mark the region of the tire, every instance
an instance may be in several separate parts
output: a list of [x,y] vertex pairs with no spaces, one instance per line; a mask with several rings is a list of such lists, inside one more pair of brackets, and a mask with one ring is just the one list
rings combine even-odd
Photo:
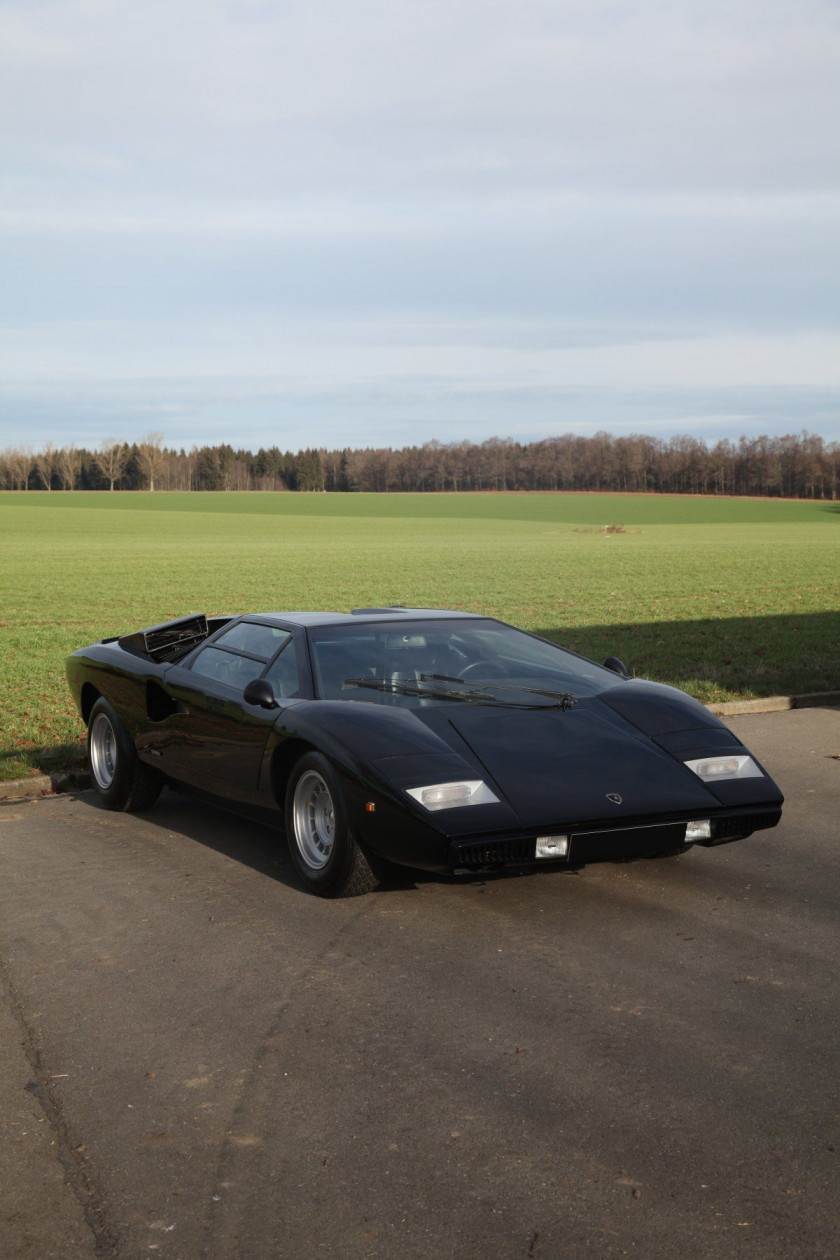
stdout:
[[111,706],[103,697],[96,701],[91,711],[87,737],[87,758],[93,786],[103,804],[113,811],[139,811],[152,805],[161,791],[162,782],[158,775],[139,761],[130,734]]
[[295,766],[288,781],[285,805],[286,836],[291,859],[299,876],[309,891],[326,898],[338,898],[362,895],[374,889],[380,882],[351,832],[338,777],[328,758],[312,751],[302,756]]

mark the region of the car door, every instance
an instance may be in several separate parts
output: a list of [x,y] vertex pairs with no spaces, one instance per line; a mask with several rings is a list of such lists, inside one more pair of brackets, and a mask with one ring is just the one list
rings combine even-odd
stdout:
[[[286,700],[299,692],[293,681],[298,673],[294,641],[289,630],[253,622],[240,622],[190,657],[186,666],[175,665],[166,672],[165,689],[178,710],[167,719],[166,737],[160,743],[162,768],[180,781],[232,800],[256,803],[263,750]],[[268,709],[246,702],[243,693],[248,682],[267,674],[275,687],[279,707]]]

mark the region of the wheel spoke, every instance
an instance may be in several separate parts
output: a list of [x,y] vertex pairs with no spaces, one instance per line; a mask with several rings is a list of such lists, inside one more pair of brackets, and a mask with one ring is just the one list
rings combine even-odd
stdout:
[[116,736],[112,725],[105,713],[98,713],[94,721],[90,735],[90,754],[91,768],[96,784],[100,790],[107,791],[113,783],[116,772],[117,758]]
[[328,862],[334,845],[336,825],[334,804],[328,784],[317,771],[307,770],[301,777],[296,785],[293,799],[292,822],[295,843],[303,862],[313,870],[321,870]]

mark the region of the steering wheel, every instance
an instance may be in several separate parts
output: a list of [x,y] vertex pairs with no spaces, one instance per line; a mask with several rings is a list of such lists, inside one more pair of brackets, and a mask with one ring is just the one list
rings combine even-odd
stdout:
[[499,678],[509,676],[506,668],[498,662],[485,659],[478,659],[465,666],[460,672],[461,679],[467,680],[471,677]]

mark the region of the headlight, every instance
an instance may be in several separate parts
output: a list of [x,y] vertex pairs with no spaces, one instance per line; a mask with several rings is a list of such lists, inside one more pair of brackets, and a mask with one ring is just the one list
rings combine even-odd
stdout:
[[763,777],[763,773],[750,756],[745,755],[708,757],[684,762],[685,765],[705,782],[716,782],[724,780]]
[[469,780],[436,784],[406,789],[409,795],[430,811],[435,811],[479,804],[499,803],[499,799],[482,780]]

